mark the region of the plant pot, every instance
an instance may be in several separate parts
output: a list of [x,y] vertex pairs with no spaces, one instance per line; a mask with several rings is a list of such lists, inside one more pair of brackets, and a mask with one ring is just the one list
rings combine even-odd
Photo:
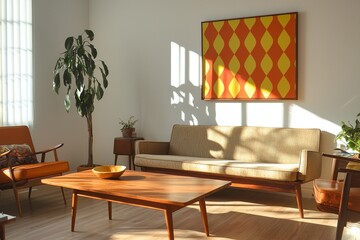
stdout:
[[131,138],[133,135],[134,130],[135,132],[135,128],[126,128],[122,130],[122,134],[124,138]]

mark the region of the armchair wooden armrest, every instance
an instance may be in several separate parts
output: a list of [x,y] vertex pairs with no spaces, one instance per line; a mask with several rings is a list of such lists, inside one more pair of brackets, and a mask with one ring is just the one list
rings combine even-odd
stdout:
[[45,161],[45,157],[46,153],[53,151],[54,155],[54,160],[57,161],[58,161],[57,149],[63,146],[64,144],[62,143],[60,144],[59,144],[49,149],[44,150],[42,151],[38,151],[34,153],[34,155],[41,154],[41,162],[44,162]]

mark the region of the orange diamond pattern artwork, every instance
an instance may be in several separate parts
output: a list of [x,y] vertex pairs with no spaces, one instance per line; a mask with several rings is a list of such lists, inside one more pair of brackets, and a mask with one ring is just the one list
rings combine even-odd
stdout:
[[286,13],[274,15],[214,21],[202,22],[202,71],[203,75],[202,96],[204,100],[218,99],[229,100],[241,99],[245,100],[258,99],[268,100],[277,99],[297,99],[297,13]]

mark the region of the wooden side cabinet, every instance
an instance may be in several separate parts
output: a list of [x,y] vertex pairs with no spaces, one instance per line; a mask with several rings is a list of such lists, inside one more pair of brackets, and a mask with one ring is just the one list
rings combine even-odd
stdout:
[[114,145],[113,152],[115,155],[114,165],[117,165],[117,161],[118,155],[127,155],[129,160],[129,170],[135,170],[134,160],[135,152],[135,141],[139,140],[143,140],[144,139],[140,137],[128,138],[120,137],[116,137],[114,140]]

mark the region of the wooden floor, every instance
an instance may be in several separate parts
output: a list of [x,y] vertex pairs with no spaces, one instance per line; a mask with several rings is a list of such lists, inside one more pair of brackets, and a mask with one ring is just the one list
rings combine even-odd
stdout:
[[[33,189],[32,198],[28,201],[26,189],[20,194],[22,203],[24,218],[17,217],[16,221],[6,225],[6,240],[23,240],[91,239],[97,240],[104,239],[114,240],[119,239],[133,240],[131,239],[152,240],[168,239],[163,212],[155,210],[119,204],[113,204],[113,220],[108,220],[106,202],[91,199],[79,198],[79,204],[75,232],[70,232],[71,204],[71,190],[65,190],[68,206],[63,204],[60,188],[48,186],[40,186]],[[337,219],[337,215],[318,212],[312,199],[305,199],[304,206],[305,219],[300,219],[294,197],[272,193],[234,189],[229,188],[222,191],[206,199],[209,224],[211,236],[207,239],[222,240],[228,239],[255,240],[268,239],[285,240],[334,239]],[[173,214],[175,232],[175,239],[206,239],[198,206],[195,204],[178,211]],[[0,210],[8,214],[17,215],[12,190],[0,192]],[[346,228],[343,239],[360,239],[360,229],[357,225]]]

